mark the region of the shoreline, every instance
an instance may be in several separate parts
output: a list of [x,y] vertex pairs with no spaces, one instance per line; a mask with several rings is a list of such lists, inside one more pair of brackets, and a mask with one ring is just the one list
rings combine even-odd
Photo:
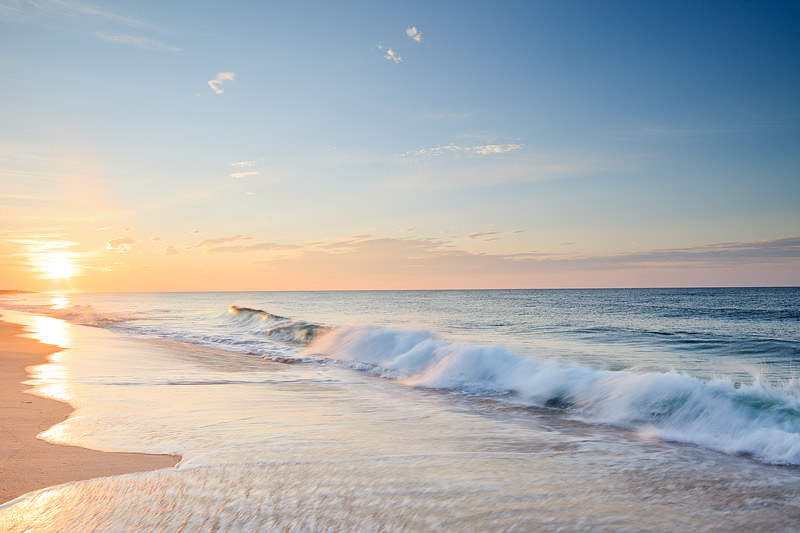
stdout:
[[82,480],[175,467],[181,460],[181,456],[99,451],[75,446],[54,444],[38,439],[37,435],[69,417],[75,410],[70,404],[24,392],[33,388],[22,383],[32,378],[27,367],[48,363],[49,356],[64,349],[57,346],[41,343],[34,339],[18,336],[27,332],[23,326],[0,319],[0,434],[0,506],[5,504],[27,493],[49,487]]

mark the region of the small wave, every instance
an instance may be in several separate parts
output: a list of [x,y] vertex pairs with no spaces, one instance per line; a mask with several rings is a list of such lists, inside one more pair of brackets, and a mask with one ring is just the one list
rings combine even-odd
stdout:
[[258,309],[232,305],[228,310],[228,315],[237,325],[246,327],[250,332],[265,335],[274,340],[291,343],[307,344],[330,329],[320,325],[280,316]]
[[3,307],[12,310],[43,315],[68,321],[75,324],[106,328],[140,318],[141,317],[130,315],[124,315],[120,313],[101,313],[91,306],[87,305],[74,305],[62,308],[54,308],[49,305],[23,304],[19,304],[3,302]]
[[793,381],[773,386],[758,380],[751,384],[737,384],[725,379],[703,380],[678,372],[660,373],[632,369],[619,371],[597,370],[578,365],[515,355],[499,345],[479,346],[439,340],[427,329],[400,330],[374,325],[352,325],[335,330],[313,342],[306,353],[311,356],[323,356],[350,367],[419,387],[454,390],[486,396],[502,396],[503,400],[533,406],[564,409],[582,421],[635,428],[644,435],[672,441],[697,444],[731,454],[749,454],[769,463],[800,465],[800,383]]
[[247,317],[255,317],[277,321],[285,320],[289,320],[288,318],[279,316],[262,310],[251,308],[233,305],[229,308],[228,312],[235,315],[241,315]]

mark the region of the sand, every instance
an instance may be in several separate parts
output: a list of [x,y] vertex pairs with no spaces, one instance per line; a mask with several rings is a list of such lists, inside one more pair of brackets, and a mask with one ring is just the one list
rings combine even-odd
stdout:
[[5,503],[23,494],[47,487],[80,480],[173,467],[179,462],[180,456],[131,453],[103,452],[74,446],[56,445],[37,439],[37,435],[57,423],[66,419],[74,410],[69,404],[24,393],[30,386],[21,383],[31,378],[25,367],[46,363],[49,355],[63,349],[18,336],[26,331],[20,326],[0,321],[0,504]]

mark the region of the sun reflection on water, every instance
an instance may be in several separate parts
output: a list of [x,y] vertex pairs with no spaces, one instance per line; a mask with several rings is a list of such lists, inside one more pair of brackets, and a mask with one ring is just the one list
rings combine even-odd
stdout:
[[36,316],[32,334],[35,339],[43,343],[59,346],[65,348],[69,347],[71,343],[69,338],[67,325],[64,321],[50,317]]
[[[37,394],[62,401],[71,401],[71,396],[66,385],[68,376],[61,362],[63,352],[57,352],[49,356],[50,362],[32,368],[31,373]],[[66,348],[71,344],[68,332],[68,326],[64,321],[48,317],[35,316],[31,336],[40,342]]]
[[51,300],[51,307],[50,305],[51,310],[55,310],[64,309],[70,305],[71,301],[67,297],[60,295],[56,296],[53,296]]

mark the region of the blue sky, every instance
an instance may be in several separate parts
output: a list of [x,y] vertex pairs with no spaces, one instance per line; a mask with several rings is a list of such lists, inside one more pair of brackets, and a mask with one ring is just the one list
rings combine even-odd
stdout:
[[800,8],[796,3],[682,2],[444,2],[395,3],[251,2],[48,2],[0,2],[1,127],[2,281],[37,288],[63,288],[67,280],[49,277],[41,262],[54,253],[74,264],[68,287],[89,290],[384,288],[799,284],[800,276]]

